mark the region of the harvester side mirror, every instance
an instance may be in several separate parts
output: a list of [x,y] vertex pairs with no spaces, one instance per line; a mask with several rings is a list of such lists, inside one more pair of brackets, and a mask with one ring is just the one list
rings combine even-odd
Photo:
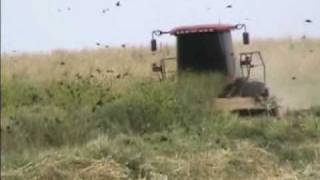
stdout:
[[157,50],[157,41],[154,39],[152,39],[151,42],[151,51],[153,52]]
[[243,35],[243,44],[248,45],[250,44],[250,36],[248,32],[244,32]]

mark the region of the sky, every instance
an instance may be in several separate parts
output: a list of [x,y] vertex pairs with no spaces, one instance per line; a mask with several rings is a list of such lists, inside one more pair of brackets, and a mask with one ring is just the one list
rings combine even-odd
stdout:
[[[120,0],[121,7],[115,6],[117,0],[1,0],[1,52],[45,52],[57,49],[73,49],[96,48],[96,42],[113,47],[119,47],[123,44],[131,46],[148,46],[151,38],[151,31],[156,29],[169,30],[177,26],[186,25],[221,23],[233,24],[246,23],[252,38],[285,38],[289,37],[298,38],[304,36],[320,38],[320,0],[314,0]],[[174,37],[165,37],[160,40],[165,43],[174,43]],[[237,39],[242,35],[238,32],[234,32],[233,36]],[[306,23],[305,19],[311,19],[313,23]],[[105,13],[101,13],[105,9],[110,9]],[[232,8],[225,7],[232,4]]]

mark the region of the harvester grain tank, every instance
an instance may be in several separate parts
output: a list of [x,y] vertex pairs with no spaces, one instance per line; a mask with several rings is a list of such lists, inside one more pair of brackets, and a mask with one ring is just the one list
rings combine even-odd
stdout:
[[[177,73],[182,74],[187,71],[198,72],[217,72],[225,75],[229,81],[225,87],[219,98],[215,98],[212,103],[215,109],[240,112],[267,112],[276,113],[278,108],[276,101],[269,94],[269,90],[266,86],[266,69],[264,61],[260,51],[247,52],[243,52],[238,56],[235,55],[233,48],[231,30],[244,30],[243,35],[243,43],[246,45],[250,43],[250,39],[249,34],[246,29],[246,25],[242,24],[233,25],[221,24],[210,24],[206,25],[184,26],[175,28],[169,31],[165,31],[157,30],[152,32],[151,48],[152,52],[157,50],[157,42],[155,37],[167,34],[176,36],[177,40],[177,58],[163,58],[157,63],[152,64],[152,70],[159,73],[161,79],[165,79],[167,75],[166,62],[176,60],[177,64]],[[261,67],[263,76],[261,81],[251,79],[251,70],[256,67]]]

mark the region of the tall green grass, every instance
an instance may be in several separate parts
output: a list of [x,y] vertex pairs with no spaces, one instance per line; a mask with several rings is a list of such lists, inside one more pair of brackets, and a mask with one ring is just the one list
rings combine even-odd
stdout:
[[[132,134],[141,134],[166,130],[172,130],[172,125],[181,125],[190,126],[198,124],[198,118],[207,115],[205,111],[210,112],[206,105],[202,104],[208,97],[213,98],[214,90],[208,88],[208,84],[214,84],[218,81],[217,77],[213,75],[209,78],[202,75],[199,79],[203,81],[181,80],[177,86],[174,81],[164,82],[159,82],[149,79],[138,81],[122,93],[113,90],[112,83],[98,80],[93,77],[77,77],[75,81],[64,80],[56,81],[44,82],[36,84],[28,80],[18,78],[5,82],[3,91],[4,95],[3,106],[4,117],[2,123],[2,127],[4,147],[3,149],[5,154],[22,154],[29,149],[34,150],[53,147],[60,147],[66,145],[82,144],[102,133],[113,135],[121,133]],[[109,79],[109,81],[114,81],[114,79]],[[194,84],[198,88],[193,88]]]
[[[53,151],[59,151],[67,160],[54,165],[61,169],[63,165],[71,168],[75,157],[94,159],[98,160],[105,157],[111,157],[125,169],[128,176],[136,178],[144,175],[145,171],[166,174],[170,177],[185,179],[199,176],[206,177],[200,169],[195,169],[196,176],[190,176],[181,172],[170,174],[166,163],[171,164],[167,161],[157,163],[155,156],[172,158],[178,154],[184,154],[181,159],[191,158],[192,154],[199,156],[203,153],[214,151],[232,151],[237,148],[239,142],[248,142],[271,153],[275,164],[285,164],[290,161],[290,167],[298,170],[309,164],[319,164],[317,155],[320,149],[316,143],[320,137],[320,118],[316,108],[311,112],[290,115],[281,120],[270,117],[250,117],[244,118],[234,115],[215,111],[209,102],[217,96],[224,81],[222,77],[216,74],[186,74],[181,78],[160,82],[147,78],[137,80],[131,77],[127,79],[107,78],[102,81],[93,76],[83,76],[77,75],[73,81],[69,79],[36,83],[24,78],[13,79],[4,83],[3,116],[1,135],[3,144],[2,151],[2,169],[6,172],[16,169],[20,173],[19,168],[24,167],[30,163],[40,161],[42,156],[46,157]],[[120,91],[115,89],[124,81],[130,81],[131,85]],[[35,168],[29,172],[28,176],[33,177],[33,175],[49,171]],[[242,178],[251,176],[253,167],[249,166],[243,173]],[[235,157],[229,161],[236,163],[245,163],[245,159]],[[226,177],[237,175],[237,171],[222,171]],[[61,174],[51,175],[66,179],[75,176],[70,169],[68,176],[60,177]],[[11,177],[19,177],[14,172]],[[236,168],[236,164],[231,164],[232,168]],[[52,161],[57,161],[55,154]],[[203,168],[207,168],[203,163]]]
[[[281,119],[266,116],[250,117],[240,117],[236,114],[218,112],[211,108],[211,102],[219,93],[225,82],[223,78],[216,74],[184,74],[176,80],[174,76],[168,80],[160,82],[155,80],[150,71],[151,60],[160,59],[161,54],[155,56],[141,48],[72,52],[57,51],[50,54],[24,54],[15,56],[5,55],[2,85],[3,91],[1,131],[2,146],[1,151],[1,177],[5,179],[140,179],[147,178],[196,179],[320,179],[319,143],[320,135],[320,108],[315,107],[305,111],[293,111]],[[262,49],[266,58],[271,89],[292,98],[292,89],[296,89],[298,95],[294,94],[294,99],[305,100],[317,106],[317,88],[307,88],[316,85],[317,78],[313,72],[318,69],[316,58],[319,52],[316,48],[320,43],[316,41],[291,42],[283,41],[257,42],[248,49]],[[164,54],[173,54],[173,48],[168,48]],[[297,81],[286,81],[296,75]],[[307,63],[301,64],[300,59],[305,58]],[[290,66],[292,71],[282,71]]]

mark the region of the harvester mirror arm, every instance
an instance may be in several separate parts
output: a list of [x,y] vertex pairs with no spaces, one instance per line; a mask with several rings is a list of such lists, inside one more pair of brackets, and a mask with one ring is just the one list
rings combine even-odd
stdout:
[[155,36],[160,36],[164,34],[168,34],[171,32],[167,32],[159,30],[154,30],[153,32],[152,30],[152,34],[151,47],[151,51],[153,51],[153,52],[157,50],[157,42],[155,38]]
[[247,32],[247,28],[245,24],[237,24],[236,26],[235,24],[235,29],[239,30],[244,29],[245,32]]

